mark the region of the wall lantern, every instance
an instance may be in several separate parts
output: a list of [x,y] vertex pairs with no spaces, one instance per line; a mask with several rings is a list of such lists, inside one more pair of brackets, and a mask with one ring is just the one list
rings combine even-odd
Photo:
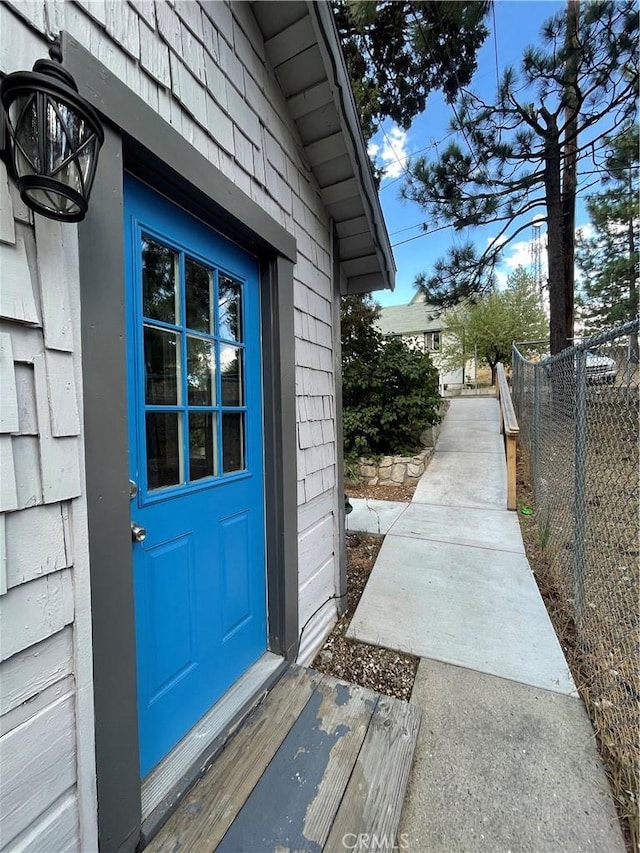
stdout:
[[7,75],[0,84],[0,97],[4,109],[8,146],[8,164],[23,200],[30,208],[46,217],[65,222],[77,222],[83,219],[88,209],[88,200],[96,169],[99,150],[104,140],[104,133],[97,113],[79,94],[73,77],[59,63],[41,58],[35,63],[31,72],[20,71]]

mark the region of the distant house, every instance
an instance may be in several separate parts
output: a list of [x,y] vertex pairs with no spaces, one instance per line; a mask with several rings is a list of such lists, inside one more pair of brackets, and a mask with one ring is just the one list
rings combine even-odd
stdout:
[[[32,213],[0,160],[0,778],[2,850],[134,851],[165,815],[216,740],[277,677],[287,661],[309,662],[321,646],[346,597],[340,367],[340,295],[394,287],[395,266],[329,3],[310,2],[211,2],[207,0],[12,2],[0,3],[0,77],[29,69],[59,39],[63,65],[100,118],[105,138],[86,219],[76,226]],[[58,126],[56,106],[28,132]]]
[[438,355],[441,349],[444,323],[443,322],[443,310],[427,303],[424,296],[419,290],[407,304],[382,307],[377,323],[379,329],[388,337],[401,337],[404,341],[429,353],[433,363],[439,372],[439,386],[441,391],[452,386],[459,387],[465,382],[464,370],[450,371],[442,369]]

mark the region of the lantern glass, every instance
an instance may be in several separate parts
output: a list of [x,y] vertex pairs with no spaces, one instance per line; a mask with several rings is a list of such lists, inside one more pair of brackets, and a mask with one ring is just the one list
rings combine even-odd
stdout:
[[19,72],[6,78],[3,94],[15,173],[19,190],[24,201],[40,214],[65,221],[77,221],[83,218],[88,206],[88,198],[95,173],[98,153],[104,137],[97,115],[78,95],[72,78],[61,69],[50,70],[51,63],[40,61],[31,73]]
[[15,129],[15,135],[14,158],[17,175],[39,173],[41,169],[40,156],[38,148],[38,126],[36,94],[28,93],[17,98],[11,105],[8,116],[10,127]]

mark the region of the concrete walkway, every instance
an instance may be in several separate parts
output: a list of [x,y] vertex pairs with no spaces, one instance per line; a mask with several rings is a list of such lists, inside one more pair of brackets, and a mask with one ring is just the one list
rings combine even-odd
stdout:
[[414,853],[456,853],[482,851],[564,851],[602,850],[614,853],[625,849],[604,772],[597,756],[592,729],[526,559],[516,513],[506,511],[506,468],[498,421],[498,402],[487,397],[452,399],[431,461],[410,504],[395,504],[391,507],[353,499],[354,511],[349,517],[349,528],[387,534],[348,633],[352,638],[417,655],[421,658],[411,701],[423,708],[423,721],[400,830],[399,842]]

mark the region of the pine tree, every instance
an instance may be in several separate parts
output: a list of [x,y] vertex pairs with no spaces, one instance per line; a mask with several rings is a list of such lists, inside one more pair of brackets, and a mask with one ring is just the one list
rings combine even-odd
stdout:
[[577,258],[578,266],[583,276],[581,292],[578,299],[586,332],[593,333],[633,319],[638,315],[638,277],[640,226],[640,214],[638,207],[640,153],[638,125],[629,124],[618,136],[608,140],[608,154],[606,160],[605,190],[588,198],[587,205],[591,227],[588,234],[579,232]]
[[467,296],[492,289],[494,268],[506,246],[532,224],[533,216],[542,213],[547,225],[551,353],[561,351],[573,336],[573,254],[575,195],[574,165],[597,170],[605,139],[634,113],[638,88],[638,15],[635,0],[598,0],[582,4],[569,0],[566,10],[547,21],[543,28],[543,46],[528,48],[518,71],[506,68],[494,102],[489,104],[476,94],[464,91],[458,102],[453,128],[460,134],[460,142],[452,142],[434,163],[420,157],[411,167],[411,177],[404,189],[405,197],[415,201],[430,215],[429,225],[449,224],[458,230],[492,223],[498,231],[486,249],[479,253],[471,242],[452,248],[447,258],[437,262],[433,276],[421,275],[417,279],[429,302],[450,305]]
[[489,32],[483,22],[491,7],[489,0],[415,0],[409,3],[402,0],[333,0],[332,4],[361,123],[366,140],[372,136],[383,119],[388,117],[407,130],[413,119],[423,111],[430,91],[441,90],[449,101],[455,99],[461,86],[468,85],[476,68],[476,54]]

